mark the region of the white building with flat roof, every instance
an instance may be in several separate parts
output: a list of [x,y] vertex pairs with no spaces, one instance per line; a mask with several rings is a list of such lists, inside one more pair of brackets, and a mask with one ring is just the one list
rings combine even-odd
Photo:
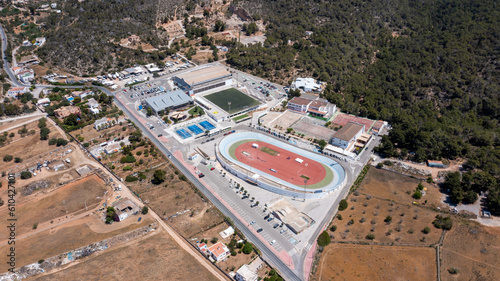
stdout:
[[250,269],[248,265],[244,264],[246,265],[241,266],[236,273],[235,278],[238,281],[255,281],[258,279],[258,275]]
[[304,91],[305,92],[320,92],[322,89],[322,83],[312,78],[296,78],[296,79],[292,84],[292,89],[299,89]]

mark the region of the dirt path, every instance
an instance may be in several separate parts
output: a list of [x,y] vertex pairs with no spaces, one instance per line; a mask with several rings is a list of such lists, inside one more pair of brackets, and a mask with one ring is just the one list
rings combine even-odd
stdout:
[[500,270],[500,267],[498,266],[487,263],[484,262],[467,256],[446,248],[442,247],[441,249],[452,253],[460,256],[465,258],[476,262],[479,263],[495,268],[499,270]]
[[461,164],[452,164],[448,167],[446,168],[442,168],[428,167],[428,166],[410,162],[393,159],[388,159],[388,160],[401,163],[414,168],[417,169],[429,171],[431,174],[433,179],[435,180],[438,178],[438,174],[439,172],[450,171],[458,171],[459,169],[459,165]]

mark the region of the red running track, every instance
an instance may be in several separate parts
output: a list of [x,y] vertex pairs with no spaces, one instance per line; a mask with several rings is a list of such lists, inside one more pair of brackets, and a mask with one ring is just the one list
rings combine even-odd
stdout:
[[[240,145],[236,148],[235,155],[237,160],[254,168],[292,184],[303,187],[305,179],[300,176],[303,175],[309,178],[306,185],[312,185],[320,182],[325,178],[326,174],[325,168],[320,163],[289,151],[261,141],[250,141]],[[260,150],[251,146],[255,143],[260,147],[266,147],[280,152],[276,157]],[[301,163],[295,161],[296,157],[305,160]],[[250,155],[243,154],[244,151],[250,154]],[[270,169],[276,170],[276,172],[271,171]]]

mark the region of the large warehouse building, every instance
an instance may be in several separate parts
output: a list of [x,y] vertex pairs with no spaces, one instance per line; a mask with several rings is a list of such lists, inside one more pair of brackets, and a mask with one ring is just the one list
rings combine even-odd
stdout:
[[184,91],[180,90],[175,91],[156,96],[150,97],[145,100],[145,105],[151,108],[156,114],[160,111],[168,109],[175,109],[184,107],[193,104],[192,98],[187,95]]
[[221,66],[212,66],[210,67],[198,69],[178,75],[174,77],[174,82],[181,88],[187,91],[190,96],[208,90],[225,86],[232,86],[232,75],[225,67]]

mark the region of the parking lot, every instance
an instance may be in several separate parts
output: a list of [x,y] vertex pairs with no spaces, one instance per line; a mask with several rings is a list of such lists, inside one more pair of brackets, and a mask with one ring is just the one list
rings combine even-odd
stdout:
[[[198,174],[203,173],[203,180],[229,205],[244,219],[248,225],[256,231],[273,247],[278,251],[284,250],[288,252],[294,250],[294,246],[297,242],[292,231],[287,228],[283,223],[272,215],[268,209],[264,206],[265,202],[261,202],[257,205],[251,198],[247,196],[237,187],[237,183],[224,176],[224,174],[221,170],[209,165],[200,164],[196,165]],[[271,244],[272,240],[275,242]]]
[[163,83],[159,81],[153,82],[147,82],[137,85],[133,86],[128,89],[123,89],[124,94],[130,99],[134,100],[135,99],[140,99],[141,101],[144,99],[162,94],[172,90],[168,83]]

